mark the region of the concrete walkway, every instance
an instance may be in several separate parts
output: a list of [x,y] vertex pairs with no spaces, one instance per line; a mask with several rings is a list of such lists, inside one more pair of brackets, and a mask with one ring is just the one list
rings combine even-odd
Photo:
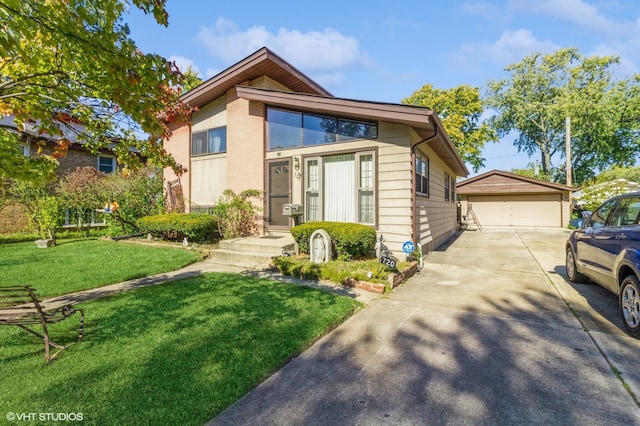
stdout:
[[562,229],[486,228],[482,231],[468,231],[427,257],[423,271],[390,295],[372,300],[370,306],[345,322],[209,423],[213,425],[412,425],[423,424],[482,425],[640,425],[640,407],[629,391],[640,395],[637,362],[639,341],[626,336],[617,323],[615,297],[594,285],[573,285],[564,278],[564,244],[569,232]]
[[70,303],[78,303],[89,300],[93,300],[130,290],[195,276],[210,272],[220,272],[237,273],[255,277],[265,278],[273,280],[312,287],[353,298],[367,305],[379,295],[355,288],[348,288],[327,282],[308,280],[302,280],[285,276],[279,273],[253,268],[254,264],[249,267],[228,265],[211,260],[204,260],[190,265],[179,270],[127,281],[97,288],[63,295],[47,299],[42,302],[49,308],[53,308]]

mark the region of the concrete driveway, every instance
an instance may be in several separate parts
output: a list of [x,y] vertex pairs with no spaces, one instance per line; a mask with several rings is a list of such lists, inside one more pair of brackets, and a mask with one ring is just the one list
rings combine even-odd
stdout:
[[348,425],[405,424],[504,425],[542,424],[583,425],[640,425],[640,408],[633,394],[640,395],[638,360],[640,341],[626,336],[618,319],[616,298],[597,286],[572,284],[565,279],[564,244],[569,232],[563,229],[485,228],[481,231],[465,231],[427,257],[423,271],[391,294],[374,300],[370,306],[345,322],[213,420],[210,424]]

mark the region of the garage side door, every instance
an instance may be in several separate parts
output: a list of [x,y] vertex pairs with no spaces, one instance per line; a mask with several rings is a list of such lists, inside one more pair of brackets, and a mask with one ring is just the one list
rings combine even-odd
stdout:
[[481,225],[486,226],[532,226],[555,227],[561,226],[562,211],[561,196],[557,194],[545,194],[541,195],[495,195],[469,196],[468,200]]

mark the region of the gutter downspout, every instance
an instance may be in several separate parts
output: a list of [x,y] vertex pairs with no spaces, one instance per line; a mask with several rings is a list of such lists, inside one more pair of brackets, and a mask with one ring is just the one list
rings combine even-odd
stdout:
[[412,198],[413,219],[412,228],[412,233],[411,240],[415,242],[416,245],[420,244],[420,252],[422,252],[422,244],[417,239],[418,234],[417,231],[417,219],[416,190],[416,184],[415,177],[416,173],[415,164],[416,154],[415,154],[417,146],[424,143],[427,143],[436,138],[439,134],[439,129],[436,121],[434,121],[434,135],[426,139],[422,140],[411,146],[412,172],[413,183]]

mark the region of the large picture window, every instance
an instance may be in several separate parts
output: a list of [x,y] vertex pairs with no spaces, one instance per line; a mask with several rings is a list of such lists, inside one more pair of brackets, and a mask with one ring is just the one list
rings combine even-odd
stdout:
[[194,156],[219,153],[223,153],[226,152],[226,127],[218,127],[220,128],[211,129],[204,131],[192,133],[191,154]]
[[373,225],[375,221],[375,164],[373,152],[361,152],[363,153],[340,154],[305,159],[305,221],[328,221],[360,223]]
[[377,139],[377,124],[346,119],[269,108],[267,109],[268,149],[272,151],[307,146],[336,143],[362,139]]
[[415,163],[415,193],[429,196],[429,161],[428,157],[416,156]]

